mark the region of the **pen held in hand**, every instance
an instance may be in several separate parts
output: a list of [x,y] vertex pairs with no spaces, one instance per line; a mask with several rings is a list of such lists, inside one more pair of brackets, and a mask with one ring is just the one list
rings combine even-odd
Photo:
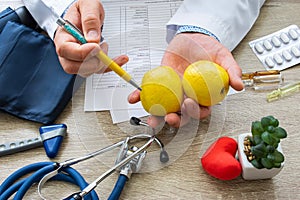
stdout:
[[[132,85],[136,88],[141,91],[142,90],[139,86],[133,79],[130,74],[129,74],[115,62],[110,58],[101,50],[100,50],[97,55],[97,56],[104,64],[104,65],[108,67],[126,81]],[[57,24],[62,27],[75,38],[81,43],[83,44],[87,43],[87,42],[80,30],[71,23],[69,21],[62,19],[64,18],[59,17],[57,21]]]

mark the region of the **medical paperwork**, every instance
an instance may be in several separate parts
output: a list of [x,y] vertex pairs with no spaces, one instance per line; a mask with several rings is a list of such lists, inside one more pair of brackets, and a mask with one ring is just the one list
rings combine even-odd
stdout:
[[[105,18],[103,32],[103,36],[109,46],[108,55],[112,58],[122,54],[129,55],[129,62],[123,68],[140,84],[144,73],[152,68],[159,66],[165,48],[167,44],[166,39],[166,24],[181,4],[182,0],[159,0],[155,1],[137,0],[102,0],[105,11]],[[95,74],[88,77],[86,81],[85,102],[84,111],[100,111],[109,110],[111,114],[114,123],[126,121],[132,116],[140,117],[148,115],[144,110],[140,103],[130,105],[127,101],[128,95],[136,89],[116,75],[113,71],[105,74]]]

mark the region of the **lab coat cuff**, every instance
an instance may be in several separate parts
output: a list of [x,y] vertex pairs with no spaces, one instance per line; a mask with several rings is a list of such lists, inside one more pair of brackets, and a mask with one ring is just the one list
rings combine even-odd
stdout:
[[220,41],[217,37],[216,35],[209,31],[201,27],[190,25],[182,25],[184,26],[179,26],[178,31],[177,29],[176,34],[183,33],[201,33],[212,37],[219,41]]
[[[76,2],[78,0],[66,0],[64,1],[60,1],[61,5],[59,6],[56,5],[58,4],[48,5],[52,7],[53,7],[53,8],[56,12],[57,13],[62,17],[64,16],[72,4]],[[53,39],[54,39],[56,31],[58,27],[58,25],[55,19],[55,22],[52,22],[51,20],[51,25],[49,22],[49,27],[51,27],[51,32],[48,32],[49,36]]]
[[74,3],[78,1],[79,0],[73,0],[66,8],[63,12],[61,16],[61,17],[65,17],[64,16],[69,9],[71,5],[75,4]]
[[[40,27],[48,33],[48,35],[52,40],[54,37],[54,35],[58,26],[56,22],[56,17],[52,15],[46,14],[40,10],[40,7],[29,0],[23,0],[24,3],[29,11],[33,17],[38,23]],[[66,12],[66,8],[67,8],[72,4],[74,0],[69,0],[59,1],[53,0],[51,1],[41,0],[43,4],[52,9],[59,15],[61,15]]]
[[208,31],[205,33],[210,33],[214,35],[224,46],[230,50],[233,50],[236,45],[237,45],[239,41],[235,41],[236,38],[232,37],[232,27],[228,24],[227,24],[221,19],[212,16],[206,15],[202,15],[189,13],[183,14],[181,13],[180,17],[173,16],[173,17],[167,24],[167,42],[170,42],[172,39],[176,34],[180,27],[189,25],[190,26],[198,27],[202,29]]

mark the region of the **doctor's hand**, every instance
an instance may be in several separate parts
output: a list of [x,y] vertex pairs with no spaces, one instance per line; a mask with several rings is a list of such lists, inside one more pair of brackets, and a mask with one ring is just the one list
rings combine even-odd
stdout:
[[[231,87],[238,91],[242,90],[244,86],[241,80],[241,70],[229,50],[213,37],[198,33],[180,33],[175,36],[168,46],[162,59],[161,66],[169,66],[175,69],[181,78],[185,70],[191,63],[201,60],[209,60],[218,64],[224,68],[229,75]],[[150,126],[155,127],[163,121],[167,122],[170,126],[178,128],[188,123],[191,118],[199,119],[203,119],[209,116],[211,112],[211,107],[205,107],[200,105],[190,98],[185,98],[182,105],[180,114],[176,113],[170,113],[163,117],[159,117],[151,116],[147,119]],[[134,91],[128,98],[129,103],[137,103],[140,99],[139,91]]]
[[[55,34],[54,41],[59,60],[63,68],[67,73],[72,74],[78,74],[84,77],[86,77],[94,73],[102,73],[110,70],[105,67],[95,55],[102,49],[106,54],[108,50],[108,46],[105,42],[100,45],[101,33],[104,19],[105,15],[104,9],[100,0],[78,0],[71,5],[67,11],[64,18],[69,21],[82,31],[88,43],[84,44],[80,44],[77,40],[63,29],[59,26]],[[125,54],[112,59],[121,66],[127,62],[128,62],[128,58]]]

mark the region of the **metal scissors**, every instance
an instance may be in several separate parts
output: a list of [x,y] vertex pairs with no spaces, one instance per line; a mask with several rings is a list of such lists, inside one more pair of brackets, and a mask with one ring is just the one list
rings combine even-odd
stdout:
[[[163,144],[156,136],[153,129],[153,134],[143,133],[126,137],[125,139],[103,148],[94,152],[78,158],[74,158],[60,163],[54,162],[40,162],[28,165],[19,169],[8,177],[0,186],[0,200],[5,200],[12,196],[15,193],[14,199],[18,200],[23,198],[23,197],[31,186],[35,183],[39,183],[38,188],[38,192],[41,198],[45,199],[41,192],[42,186],[49,180],[56,180],[65,181],[77,185],[80,189],[80,191],[72,194],[64,199],[80,200],[78,199],[88,199],[95,200],[99,199],[94,189],[107,177],[117,170],[120,170],[120,175],[113,190],[108,199],[111,200],[118,199],[124,187],[125,183],[130,177],[131,173],[135,173],[140,169],[142,162],[146,155],[146,150],[152,143],[154,140],[160,147],[160,161],[164,163],[168,161],[169,159],[168,155],[164,148]],[[89,185],[77,170],[70,166],[114,149],[114,148],[119,147],[121,148],[117,157],[115,165],[101,175],[91,183]],[[129,142],[136,139],[149,139],[139,148],[135,146],[129,148]],[[134,125],[140,125],[149,126],[145,123],[143,123],[139,118],[132,117],[129,122]],[[24,176],[30,174],[31,175],[19,180]]]

